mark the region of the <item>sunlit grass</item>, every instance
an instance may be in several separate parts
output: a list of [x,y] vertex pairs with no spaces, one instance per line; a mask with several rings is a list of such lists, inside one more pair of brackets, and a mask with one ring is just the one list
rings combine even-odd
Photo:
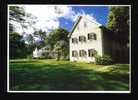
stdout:
[[118,64],[106,66],[84,63],[64,61],[58,61],[49,59],[45,60],[46,59],[41,60],[37,59],[29,59],[31,60],[23,59],[19,59],[15,60],[10,60],[10,90],[120,90],[128,90],[129,80],[129,75],[128,73],[129,69],[129,65],[127,64]]

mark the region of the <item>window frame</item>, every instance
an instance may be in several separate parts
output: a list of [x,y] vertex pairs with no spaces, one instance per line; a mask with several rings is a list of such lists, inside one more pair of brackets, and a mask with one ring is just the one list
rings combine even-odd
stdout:
[[88,57],[95,57],[97,55],[97,51],[94,49],[88,49]]
[[88,33],[88,34],[87,37],[88,35],[88,40],[97,40],[97,36],[96,33],[95,33],[91,32],[93,33]]
[[72,57],[78,57],[78,53],[77,50],[72,50]]
[[79,50],[79,55],[80,57],[84,57],[87,56],[87,52],[84,50]]
[[76,38],[72,38],[72,43],[78,43],[78,39]]
[[86,37],[84,35],[80,35],[82,36],[79,36],[79,42],[86,42]]

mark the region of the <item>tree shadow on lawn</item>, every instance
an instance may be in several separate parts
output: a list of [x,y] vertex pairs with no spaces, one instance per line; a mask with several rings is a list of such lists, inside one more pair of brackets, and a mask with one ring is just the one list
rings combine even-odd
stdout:
[[42,65],[36,64],[27,64],[19,65],[21,66],[15,64],[10,66],[10,90],[43,90],[47,91],[54,90],[64,90],[68,91],[75,90],[101,90],[99,91],[106,90],[120,90],[118,91],[128,90],[128,80],[129,76],[127,74],[113,73],[98,72],[91,69],[82,69],[78,66],[70,64],[62,64],[58,65],[46,64],[40,64]]

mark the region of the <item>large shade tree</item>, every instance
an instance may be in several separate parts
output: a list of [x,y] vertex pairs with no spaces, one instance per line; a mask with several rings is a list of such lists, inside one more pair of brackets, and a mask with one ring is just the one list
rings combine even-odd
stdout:
[[41,30],[38,30],[33,33],[34,37],[38,38],[38,40],[35,45],[37,45],[35,46],[39,49],[45,46],[46,45],[45,42],[46,37],[47,33],[44,31],[40,29]]
[[10,33],[12,34],[8,34],[10,35],[9,38],[9,46],[10,48],[9,49],[10,53],[9,51],[10,58],[22,58],[26,57],[27,51],[26,50],[26,46],[24,40],[23,40],[21,35],[18,34],[20,33]]
[[111,7],[110,6],[109,11],[107,26],[108,28],[115,32],[118,37],[117,39],[120,40],[122,40],[122,45],[127,45],[129,42],[129,7]]
[[26,12],[23,6],[22,7],[20,6],[10,6],[9,9],[9,25],[10,33],[16,30],[15,22],[16,24],[21,26],[23,33],[24,31],[24,30],[28,28],[28,25],[30,28],[30,25],[33,29],[34,27],[33,26],[36,22],[37,17],[36,19],[36,17],[31,15],[31,14]]
[[[59,60],[62,55],[64,58],[68,57],[69,51],[69,40],[67,36],[69,32],[65,29],[61,28],[57,28],[59,29],[55,29],[49,33],[48,34],[45,40],[45,43],[50,46],[50,50],[54,50],[58,52],[58,58]],[[62,53],[59,53],[60,52]]]
[[[129,27],[130,22],[129,13],[129,7],[125,6],[121,7],[122,6],[118,6],[113,7],[110,7],[109,11],[108,20],[107,27],[112,31],[113,31],[112,33],[114,36],[115,43],[119,43],[114,45],[117,49],[115,53],[114,51],[114,55],[116,55],[115,59],[114,57],[115,61],[118,61],[128,63],[129,61],[129,36],[130,32],[129,34],[130,30],[129,32],[130,27],[129,29],[130,25]],[[117,45],[119,46],[116,46]]]
[[[33,49],[32,45],[33,37],[30,35],[29,35],[26,37],[24,37],[24,34],[17,32],[16,33],[18,27],[16,26],[20,26],[22,30],[23,33],[25,33],[25,29],[29,28],[27,27],[32,27],[33,24],[35,24],[35,20],[34,19],[35,17],[31,15],[32,14],[26,12],[23,6],[22,7],[20,6],[9,6],[9,34],[10,32],[9,36],[10,52],[10,58],[15,58],[26,57],[28,53],[31,53],[32,51],[32,47]],[[26,44],[25,41],[29,42],[29,44]]]

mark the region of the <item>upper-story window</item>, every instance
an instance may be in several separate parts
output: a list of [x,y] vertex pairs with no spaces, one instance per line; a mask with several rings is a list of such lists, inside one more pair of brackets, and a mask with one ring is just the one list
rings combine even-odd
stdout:
[[76,38],[72,38],[72,43],[78,43],[78,39]]
[[87,55],[87,52],[84,50],[80,50],[79,53],[80,57],[83,57]]
[[79,36],[79,41],[82,42],[86,42],[86,37],[84,36]]
[[75,50],[73,50],[72,53],[72,57],[77,57],[78,56],[78,52]]
[[94,49],[89,49],[88,51],[89,57],[93,57],[97,55],[97,51]]
[[88,33],[88,40],[96,40],[97,38],[95,33]]
[[84,28],[88,27],[87,26],[87,23],[85,21],[84,23]]

